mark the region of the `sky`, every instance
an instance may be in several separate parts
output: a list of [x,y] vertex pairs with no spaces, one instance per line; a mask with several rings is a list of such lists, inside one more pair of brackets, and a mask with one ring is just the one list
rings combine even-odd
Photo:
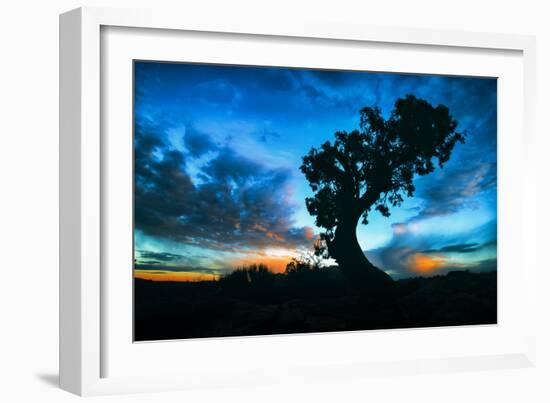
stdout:
[[368,225],[358,224],[357,233],[360,245],[369,259],[395,279],[443,274],[455,270],[487,271],[496,270],[497,208],[497,120],[497,79],[386,73],[173,63],[141,62],[134,63],[134,152],[135,156],[134,237],[135,276],[154,280],[181,281],[210,280],[247,264],[264,263],[274,272],[282,272],[291,258],[307,254],[321,231],[307,211],[304,199],[313,194],[299,168],[303,157],[312,148],[333,140],[335,131],[358,129],[360,108],[377,105],[388,118],[396,99],[410,93],[435,105],[445,104],[459,124],[457,131],[466,133],[466,143],[456,145],[447,164],[428,175],[415,178],[416,193],[400,206],[392,208],[390,218],[371,211]]

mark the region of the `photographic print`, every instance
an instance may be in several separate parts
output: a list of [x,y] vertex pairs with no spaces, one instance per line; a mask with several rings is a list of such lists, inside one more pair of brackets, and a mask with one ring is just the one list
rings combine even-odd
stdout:
[[497,80],[493,78],[298,68],[134,61],[134,265],[134,341],[139,341],[490,324],[497,324]]

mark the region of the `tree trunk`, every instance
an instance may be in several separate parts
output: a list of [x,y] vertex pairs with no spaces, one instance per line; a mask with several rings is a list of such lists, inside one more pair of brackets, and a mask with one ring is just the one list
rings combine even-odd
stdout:
[[390,276],[375,266],[367,259],[358,242],[356,232],[358,222],[361,214],[350,214],[350,216],[340,220],[335,231],[334,238],[326,243],[330,256],[334,258],[342,272],[355,288],[372,291],[378,291],[394,281]]

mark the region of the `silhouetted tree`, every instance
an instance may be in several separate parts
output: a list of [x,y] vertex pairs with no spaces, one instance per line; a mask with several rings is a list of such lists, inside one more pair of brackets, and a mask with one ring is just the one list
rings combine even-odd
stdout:
[[[373,265],[364,254],[357,240],[356,229],[359,219],[364,224],[368,224],[368,216],[373,208],[386,217],[390,216],[390,207],[401,205],[404,196],[411,197],[415,190],[413,182],[415,175],[425,175],[434,171],[436,164],[442,167],[449,159],[456,142],[464,142],[464,135],[455,131],[458,124],[445,105],[433,106],[426,101],[410,95],[397,99],[390,116],[386,120],[378,107],[364,107],[360,112],[360,129],[349,132],[337,131],[333,143],[327,141],[318,148],[312,148],[304,158],[300,168],[307,179],[315,196],[306,199],[306,205],[310,214],[316,217],[316,225],[325,229],[322,239],[330,256],[336,260],[343,273],[353,282],[368,283],[373,287],[391,282],[391,277]],[[321,247],[318,253],[324,253]]]

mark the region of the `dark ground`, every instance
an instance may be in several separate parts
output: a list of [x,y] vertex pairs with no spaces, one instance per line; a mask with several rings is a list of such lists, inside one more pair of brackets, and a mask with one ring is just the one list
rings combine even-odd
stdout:
[[446,275],[429,278],[417,278],[396,281],[391,292],[385,301],[355,294],[349,290],[337,269],[323,269],[313,272],[278,275],[272,274],[257,276],[252,280],[232,279],[194,283],[172,282],[157,282],[135,279],[135,341],[295,333],[446,326],[461,325],[495,324],[497,320],[497,272],[484,273],[452,272]]

